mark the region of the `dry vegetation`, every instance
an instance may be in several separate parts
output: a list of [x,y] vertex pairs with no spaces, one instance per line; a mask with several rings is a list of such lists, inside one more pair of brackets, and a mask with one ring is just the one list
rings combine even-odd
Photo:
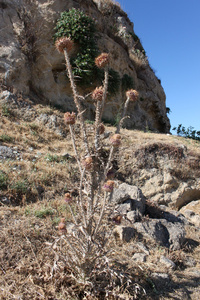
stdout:
[[[65,217],[70,224],[70,214],[63,198],[65,192],[70,191],[76,197],[77,189],[78,175],[68,131],[63,124],[63,113],[50,107],[39,105],[32,106],[31,116],[37,116],[44,112],[48,115],[56,115],[58,121],[57,125],[62,131],[62,135],[38,123],[32,118],[25,120],[22,108],[26,101],[17,99],[17,105],[1,106],[0,145],[14,149],[16,155],[15,159],[1,159],[0,192],[0,299],[8,300],[15,299],[90,299],[86,292],[93,289],[98,291],[97,299],[199,299],[198,276],[188,271],[186,267],[185,258],[190,253],[197,260],[199,267],[200,241],[195,230],[189,227],[185,247],[179,251],[170,252],[165,248],[157,245],[151,241],[145,241],[149,248],[151,255],[146,263],[135,262],[129,258],[135,253],[140,237],[136,237],[133,241],[127,244],[114,240],[111,236],[108,246],[113,275],[109,277],[110,272],[105,268],[98,278],[93,278],[93,287],[90,282],[77,284],[73,279],[71,270],[67,268],[66,261],[67,245],[58,232],[57,227],[61,217]],[[191,155],[188,164],[188,172],[190,172],[190,163],[193,163],[192,168],[198,164],[200,155],[199,142],[173,136],[137,131],[130,131],[123,129],[123,145],[118,156],[119,160],[118,170],[124,177],[126,172],[132,176],[137,165],[132,163],[135,156],[140,168],[148,168],[149,161],[145,157],[152,157],[150,164],[154,164],[157,155],[167,155],[174,158],[178,166],[183,159],[184,146],[188,148]],[[161,281],[152,277],[152,273],[168,271],[159,262],[159,258],[164,254],[177,264],[177,268],[168,272],[170,280]],[[114,132],[115,128],[107,125],[107,132]],[[76,124],[76,132],[79,133],[79,124]],[[114,286],[115,293],[109,293]],[[87,124],[89,129],[91,124]],[[199,172],[198,167],[195,172]],[[109,227],[113,225],[108,223]]]

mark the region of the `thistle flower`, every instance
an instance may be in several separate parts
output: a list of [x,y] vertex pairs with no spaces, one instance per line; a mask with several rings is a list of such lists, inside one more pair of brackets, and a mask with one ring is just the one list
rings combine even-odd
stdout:
[[82,162],[83,168],[84,166],[86,170],[90,170],[92,168],[93,164],[93,160],[91,156],[89,156],[85,158]]
[[107,53],[102,53],[95,59],[95,63],[98,68],[104,68],[109,62],[109,54]]
[[95,87],[97,88],[93,91],[92,95],[92,99],[98,101],[102,101],[103,95],[103,87],[101,86],[99,87]]
[[139,94],[136,90],[130,89],[132,90],[128,90],[126,93],[126,97],[130,99],[130,101],[136,101],[138,98]]
[[110,192],[110,194],[113,190],[114,186],[114,181],[110,180],[109,180],[105,182],[103,188],[106,192]]
[[72,202],[72,198],[70,193],[68,192],[69,193],[65,193],[65,196],[64,201],[68,203]]
[[113,134],[115,135],[111,136],[110,141],[112,145],[112,146],[117,147],[119,147],[121,143],[121,135],[119,134]]
[[115,178],[115,171],[112,169],[108,171],[107,175],[106,179],[107,177],[107,180],[111,180]]
[[60,234],[62,234],[66,233],[67,230],[66,229],[65,218],[61,218],[61,221],[58,225],[58,229]]
[[116,215],[118,216],[113,217],[113,222],[118,225],[121,224],[122,216],[120,215]]
[[100,135],[104,133],[105,131],[105,127],[103,123],[101,123],[98,128],[99,132]]
[[64,37],[59,39],[58,39],[55,44],[55,45],[57,49],[60,53],[64,53],[64,50],[67,50],[65,51],[70,52],[73,46],[73,42],[70,38],[66,37]]
[[75,124],[76,120],[76,116],[74,112],[70,113],[71,112],[66,112],[64,115],[64,122],[69,125],[71,125]]

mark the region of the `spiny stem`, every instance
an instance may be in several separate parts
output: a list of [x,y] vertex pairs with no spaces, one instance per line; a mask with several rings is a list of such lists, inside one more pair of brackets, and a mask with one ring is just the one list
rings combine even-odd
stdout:
[[82,169],[80,161],[80,159],[77,149],[75,141],[75,138],[72,126],[70,125],[69,125],[71,137],[73,145],[73,147],[75,154],[76,160],[78,164],[80,173],[82,173]]
[[73,93],[75,105],[76,105],[77,109],[80,119],[81,127],[82,131],[83,139],[85,146],[87,154],[89,154],[90,153],[89,148],[87,136],[84,120],[82,111],[80,102],[79,97],[75,83],[70,61],[69,56],[66,49],[64,49],[64,53],[66,64],[67,69],[70,82]]
[[125,102],[123,111],[122,116],[119,123],[117,128],[116,133],[119,133],[120,131],[120,129],[122,125],[127,111],[128,105],[130,101],[129,97],[128,97]]

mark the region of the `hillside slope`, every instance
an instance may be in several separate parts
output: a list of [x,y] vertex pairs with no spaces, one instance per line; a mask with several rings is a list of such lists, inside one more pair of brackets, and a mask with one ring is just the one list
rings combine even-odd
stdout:
[[[79,175],[68,130],[64,124],[62,112],[52,107],[34,103],[27,97],[7,91],[5,87],[1,94],[0,155],[0,271],[0,281],[1,299],[89,299],[85,293],[89,290],[90,286],[75,285],[66,266],[65,253],[66,245],[61,242],[57,227],[61,217],[65,217],[70,228],[71,221],[69,211],[63,201],[63,194],[68,191],[77,196]],[[97,286],[101,291],[96,299],[199,299],[200,257],[200,153],[199,142],[170,135],[122,129],[122,145],[113,162],[117,190],[121,184],[135,185],[142,190],[145,201],[145,209],[141,216],[134,215],[129,208],[124,212],[121,224],[109,224],[115,233],[110,239],[109,246],[112,250],[110,258],[114,272],[131,279],[130,285],[124,290],[121,285],[116,296],[110,295],[112,288],[108,287],[102,276]],[[109,135],[116,129],[106,123],[105,146]],[[79,135],[79,124],[75,124],[75,130],[80,148],[81,142]],[[92,135],[92,123],[87,121],[87,128]]]
[[[142,45],[133,28],[133,24],[121,8],[112,1],[74,0],[66,1],[60,0],[40,1],[21,0],[17,1],[3,0],[0,6],[0,25],[2,29],[0,37],[1,46],[0,51],[0,79],[8,86],[19,92],[29,96],[41,103],[47,103],[70,110],[74,110],[72,95],[66,75],[63,57],[56,51],[53,38],[56,22],[60,17],[61,13],[72,8],[79,9],[94,20],[97,31],[96,40],[99,51],[110,52],[112,59],[110,67],[112,71],[110,77],[113,81],[114,92],[109,96],[103,118],[113,123],[117,120],[124,96],[124,87],[131,82],[140,94],[138,103],[130,107],[129,114],[130,118],[125,121],[127,128],[142,129],[148,128],[154,131],[166,133],[170,131],[170,123],[167,114],[165,93],[160,81],[155,75],[149,63]],[[87,108],[86,114],[88,119],[93,119],[95,108],[89,96],[84,104]],[[94,86],[90,83],[86,86],[79,86],[80,93],[85,95],[91,92]],[[100,85],[96,77],[96,84]]]

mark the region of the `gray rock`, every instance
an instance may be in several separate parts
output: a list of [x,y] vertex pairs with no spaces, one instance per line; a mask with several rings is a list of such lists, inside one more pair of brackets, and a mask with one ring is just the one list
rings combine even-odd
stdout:
[[138,222],[134,223],[134,227],[137,231],[138,232],[147,237],[152,238],[157,242],[158,242],[163,246],[170,248],[172,250],[177,250],[181,248],[183,240],[185,236],[185,232],[184,225],[180,223],[173,223],[166,221],[168,220],[160,219],[161,220],[155,219],[150,219],[145,222]]
[[114,191],[113,196],[113,201],[120,205],[119,206],[119,213],[121,210],[121,213],[126,213],[132,210],[136,211],[140,214],[143,215],[143,214],[145,210],[145,198],[142,193],[140,189],[136,186],[134,186],[124,183],[123,183]]
[[4,146],[0,146],[0,159],[15,159],[16,157],[16,153],[14,153],[14,152],[10,147]]
[[146,262],[147,255],[143,253],[135,253],[132,258],[133,260],[137,262],[142,262],[140,263],[145,262]]
[[135,229],[131,227],[119,226],[117,226],[113,231],[113,233],[116,239],[120,239],[122,241],[126,242],[130,242],[131,239],[134,238],[135,234]]
[[171,269],[175,269],[176,266],[174,262],[168,258],[164,256],[162,256],[161,255],[160,262],[166,266],[167,268]]
[[151,274],[152,279],[161,280],[167,281],[165,280],[169,281],[169,279],[170,279],[168,274],[166,273],[158,273],[156,272]]

